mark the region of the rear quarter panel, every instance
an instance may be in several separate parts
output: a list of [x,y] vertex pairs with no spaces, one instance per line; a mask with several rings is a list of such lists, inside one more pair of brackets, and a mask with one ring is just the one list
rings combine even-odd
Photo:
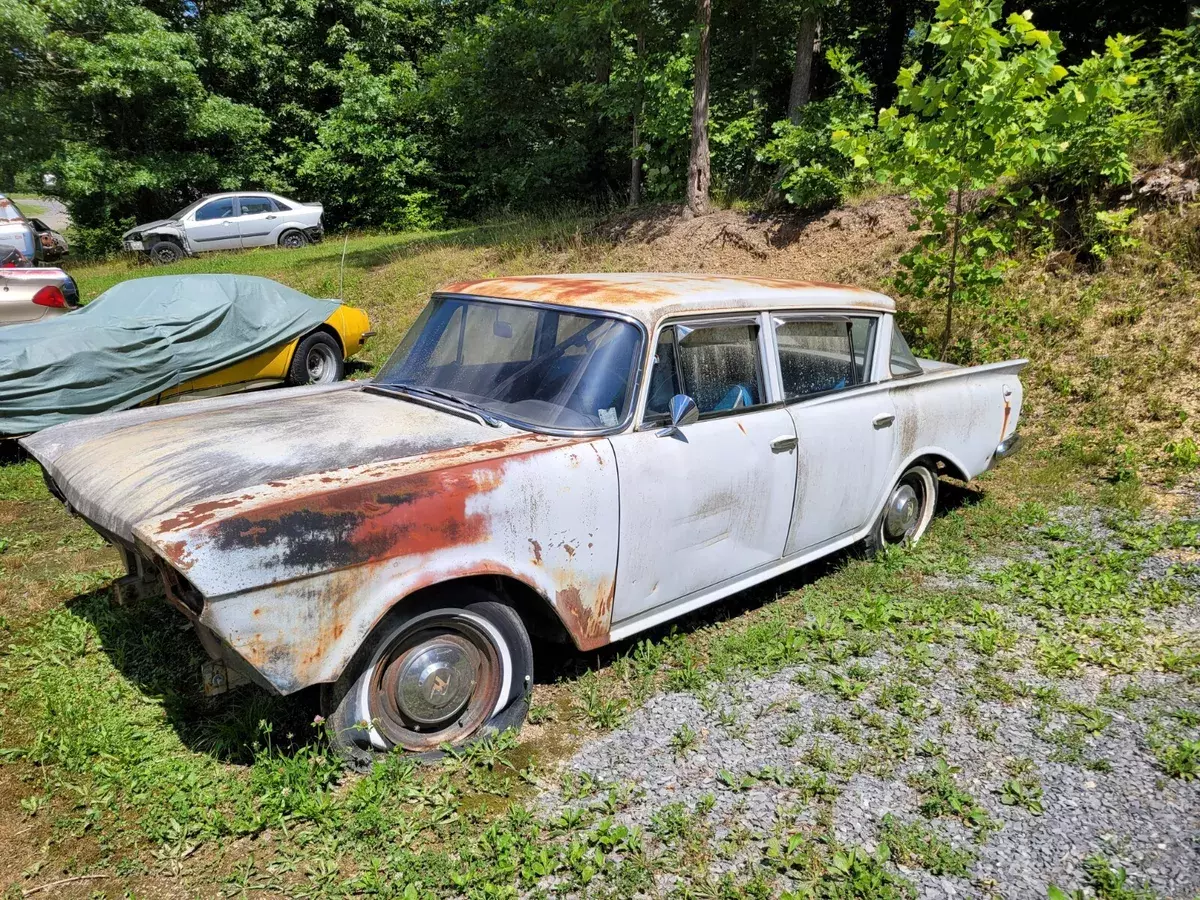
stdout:
[[581,650],[608,643],[617,552],[618,500],[615,459],[609,441],[522,435],[485,445],[431,454],[423,458],[343,470],[264,485],[235,495],[202,503],[138,525],[134,532],[141,546],[165,558],[207,598],[199,620],[282,694],[337,678],[376,623],[413,591],[466,576],[503,575],[527,584],[553,608]]
[[1024,391],[1017,375],[1027,362],[1019,360],[982,366],[942,370],[894,382],[890,390],[895,409],[897,472],[901,471],[915,459],[929,455],[945,456],[969,479],[990,468],[997,445],[1016,430]]

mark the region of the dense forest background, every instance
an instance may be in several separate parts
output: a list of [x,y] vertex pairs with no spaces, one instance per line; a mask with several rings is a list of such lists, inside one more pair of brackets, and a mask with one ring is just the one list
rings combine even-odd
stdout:
[[[1127,149],[1139,131],[1163,130],[1151,114],[1162,106],[1163,67],[1138,73],[1165,52],[1163,29],[1187,29],[1189,10],[1180,0],[1027,0],[1022,4],[857,0],[587,0],[0,0],[0,157],[0,188],[40,188],[42,173],[54,173],[75,222],[78,253],[114,249],[113,238],[124,227],[168,214],[207,191],[261,187],[326,204],[326,224],[398,229],[426,227],[496,211],[570,203],[609,205],[683,201],[687,192],[698,56],[702,55],[712,193],[717,201],[818,207],[839,201],[860,172],[902,183],[925,179],[902,114],[880,125],[880,108],[932,116],[904,86],[920,71],[949,97],[971,48],[955,51],[937,29],[968,11],[996,34],[1043,55],[986,77],[1042,78],[1047,111],[1041,120],[1009,123],[1033,135],[1065,119],[1111,131],[1087,173],[1115,182],[1128,178]],[[1176,32],[1170,43],[1172,78],[1190,77],[1194,32]],[[995,171],[978,171],[929,201],[943,204],[981,180],[1013,173],[1013,159],[1003,158]],[[1027,167],[1078,171],[1081,160],[1025,147]],[[959,126],[947,119],[948,132],[925,134],[934,155]],[[995,52],[997,65],[1017,53],[1009,46]],[[1087,96],[1073,113],[1061,98]],[[1012,116],[1012,105],[989,111],[992,116]],[[1008,18],[1029,8],[1023,26]]]

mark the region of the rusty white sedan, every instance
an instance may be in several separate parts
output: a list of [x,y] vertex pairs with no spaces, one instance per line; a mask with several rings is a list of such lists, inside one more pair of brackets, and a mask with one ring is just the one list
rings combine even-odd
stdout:
[[523,722],[533,677],[532,640],[563,640],[584,651],[624,639],[853,543],[873,548],[919,541],[935,512],[940,472],[966,481],[1015,449],[1024,360],[967,368],[915,359],[894,322],[891,298],[839,285],[714,276],[610,274],[506,278],[451,285],[436,293],[380,374],[371,382],[265,393],[114,414],[51,428],[24,440],[56,494],[122,550],[130,573],[117,584],[120,594],[148,594],[156,585],[191,623],[210,657],[208,685],[218,689],[246,679],[281,695],[319,684],[333,737],[351,760],[394,748],[423,752]]

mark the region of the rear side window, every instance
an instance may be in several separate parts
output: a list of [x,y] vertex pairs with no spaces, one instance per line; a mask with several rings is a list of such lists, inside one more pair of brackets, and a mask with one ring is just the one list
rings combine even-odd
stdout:
[[234,198],[222,198],[205,204],[198,209],[195,215],[196,220],[201,221],[234,217]]
[[898,328],[893,323],[890,353],[890,370],[893,377],[907,377],[921,374],[921,367]]
[[726,322],[695,326],[673,325],[661,331],[652,370],[645,419],[660,419],[666,417],[671,397],[680,393],[690,395],[695,401],[702,417],[756,406],[765,402],[760,361],[759,329],[757,323]]
[[824,319],[786,321],[778,325],[776,331],[784,396],[788,400],[843,389],[857,383],[857,372],[851,342],[852,327],[848,320]]
[[266,197],[252,196],[240,198],[240,211],[241,215],[250,215],[275,212],[275,205],[271,199]]
[[278,199],[273,200],[277,212],[290,211],[295,208],[291,205]]

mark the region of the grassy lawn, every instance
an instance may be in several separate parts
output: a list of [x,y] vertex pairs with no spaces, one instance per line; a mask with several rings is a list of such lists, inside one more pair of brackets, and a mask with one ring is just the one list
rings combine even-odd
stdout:
[[8,197],[17,203],[24,215],[30,218],[41,217],[47,212],[49,208],[41,197],[37,195],[19,194],[13,194]]
[[[203,652],[178,615],[164,605],[115,606],[108,585],[119,572],[118,555],[50,497],[32,462],[0,464],[0,844],[0,883],[12,897],[49,885],[40,896],[246,896],[507,897],[521,895],[733,897],[903,897],[913,890],[891,860],[835,836],[831,810],[850,777],[912,765],[925,819],[887,825],[893,858],[918,871],[966,875],[979,848],[949,846],[929,828],[951,820],[982,844],[1004,823],[983,811],[938,747],[913,736],[926,723],[946,734],[986,732],[977,704],[985,701],[1033,709],[1064,728],[1045,730],[1045,744],[1080,772],[1097,771],[1112,707],[1080,702],[1069,689],[1081,679],[1125,679],[1128,704],[1159,690],[1140,750],[1160,771],[1165,791],[1200,775],[1200,642],[1154,617],[1194,603],[1200,529],[1185,494],[1191,469],[1163,449],[1176,395],[1164,396],[1164,421],[1146,425],[1146,442],[1128,440],[1130,473],[1113,472],[1102,439],[1118,414],[1103,389],[1073,402],[1097,370],[1065,359],[1063,326],[1035,318],[1056,309],[1072,282],[1023,320],[1027,345],[1059,346],[1054,377],[1030,371],[1030,444],[1019,457],[968,487],[947,484],[940,513],[922,545],[869,560],[843,553],[648,635],[586,656],[540,647],[529,726],[426,767],[395,754],[364,776],[347,773],[330,757],[310,693],[278,700],[250,688],[206,699],[198,681]],[[708,806],[661,803],[650,824],[630,824],[633,789],[559,767],[577,749],[623,725],[648,700],[675,691],[705,700],[727,680],[781,672],[847,708],[844,720],[825,722],[830,734],[856,735],[835,759],[819,735],[794,771],[721,771],[713,791],[743,792],[782,778],[813,824],[761,838],[712,829]],[[635,268],[637,252],[582,238],[591,223],[566,216],[415,235],[354,236],[346,245],[343,299],[368,311],[378,333],[363,359],[372,369],[381,364],[438,283],[490,274]],[[338,296],[343,242],[332,240],[303,250],[217,254],[161,271],[124,260],[71,268],[87,299],[125,278],[184,272],[242,272],[275,278],[316,296]],[[937,709],[921,700],[928,686],[962,669],[979,692],[970,703]],[[1004,806],[1026,816],[1041,802],[1037,773],[1015,765]],[[1060,520],[1062,506],[1099,512],[1109,544]],[[1089,870],[1092,888],[1103,893],[1119,873],[1098,855]],[[689,726],[672,741],[683,758],[704,738]],[[714,709],[714,725],[736,736],[738,717]],[[1149,560],[1173,560],[1160,578],[1140,577]],[[1063,300],[1058,316],[1081,314]]]

